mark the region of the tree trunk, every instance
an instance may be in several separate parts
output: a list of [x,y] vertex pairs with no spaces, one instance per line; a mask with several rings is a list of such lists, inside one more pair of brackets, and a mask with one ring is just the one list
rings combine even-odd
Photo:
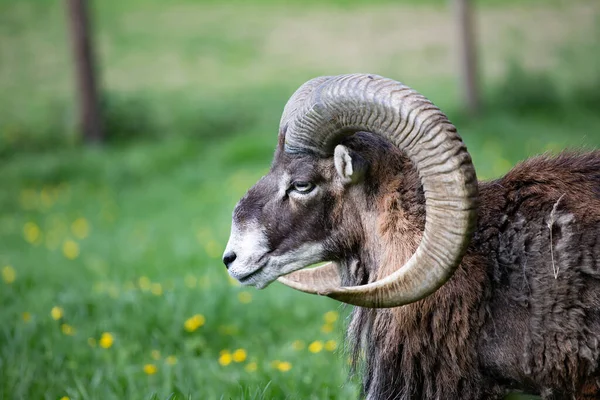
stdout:
[[77,90],[79,103],[79,121],[84,141],[88,143],[98,143],[104,141],[103,126],[99,103],[95,72],[94,58],[88,12],[88,4],[87,0],[66,0],[68,10],[75,65]]
[[467,110],[472,115],[476,114],[480,111],[479,83],[478,79],[476,41],[475,41],[473,17],[472,13],[471,0],[454,0],[454,5],[459,33],[458,50],[460,62],[460,70],[463,100]]

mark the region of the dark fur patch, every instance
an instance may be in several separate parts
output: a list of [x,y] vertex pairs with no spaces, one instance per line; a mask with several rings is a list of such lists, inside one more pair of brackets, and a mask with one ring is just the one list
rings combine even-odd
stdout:
[[[434,294],[416,303],[391,309],[354,309],[348,329],[355,369],[362,374],[364,394],[368,399],[500,399],[509,389],[541,394],[546,399],[598,399],[600,380],[600,156],[599,151],[587,153],[565,153],[555,157],[537,157],[521,163],[500,180],[479,183],[480,205],[477,228],[467,253],[453,277]],[[255,219],[266,229],[272,251],[284,254],[291,248],[312,241],[324,242],[326,259],[340,262],[345,286],[363,284],[388,275],[404,264],[418,246],[424,226],[425,214],[424,196],[416,171],[400,151],[386,141],[372,134],[360,133],[342,141],[348,148],[358,153],[367,166],[362,184],[346,186],[337,182],[332,160],[308,154],[285,153],[282,133],[270,174],[257,183],[240,202],[233,217],[240,220]],[[314,201],[292,201],[281,193],[281,182],[285,176],[317,182],[321,191]]]
[[[363,374],[364,395],[369,399],[479,399],[502,398],[506,391],[516,389],[539,394],[548,399],[572,399],[597,398],[600,378],[600,223],[600,151],[586,154],[566,153],[555,158],[539,157],[520,164],[502,179],[480,184],[481,204],[477,231],[467,254],[453,278],[437,292],[422,301],[393,309],[354,309],[347,336],[355,345],[352,353],[355,365]],[[372,252],[362,248],[349,262],[360,265],[371,279],[388,274],[401,265],[416,248],[424,222],[424,207],[417,177],[408,160],[402,160],[400,170],[390,167],[390,158],[379,152],[379,161],[371,166],[376,172],[371,177],[379,181],[368,186],[378,188],[371,196],[379,199],[377,238],[365,239],[365,243],[384,242]]]

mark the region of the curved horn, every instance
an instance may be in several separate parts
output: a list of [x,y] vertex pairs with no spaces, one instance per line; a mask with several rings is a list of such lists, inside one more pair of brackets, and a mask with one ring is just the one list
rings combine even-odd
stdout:
[[332,78],[329,76],[324,76],[311,79],[298,88],[290,98],[284,108],[280,122],[280,134],[285,134],[289,122],[306,101],[315,89],[319,87],[323,83]]
[[336,283],[339,287],[341,284],[341,278],[339,274],[337,264],[330,262],[326,264],[318,267],[309,269],[299,270],[278,279],[278,281],[290,287],[300,291],[313,294],[326,295],[329,293],[331,284]]
[[326,295],[343,302],[365,307],[395,307],[419,300],[434,292],[450,278],[461,261],[475,227],[478,192],[476,175],[471,159],[456,129],[442,112],[423,96],[403,84],[379,76],[360,74],[352,74],[320,79],[308,87],[298,96],[294,95],[293,113],[286,113],[287,133],[285,139],[285,152],[312,152],[324,156],[331,155],[336,144],[344,137],[359,131],[368,131],[385,137],[403,151],[411,160],[419,173],[426,201],[426,220],[424,233],[418,248],[408,261],[389,276],[369,284],[350,287],[341,287],[339,273],[329,264],[319,268],[298,271],[279,279],[282,283],[305,292]]

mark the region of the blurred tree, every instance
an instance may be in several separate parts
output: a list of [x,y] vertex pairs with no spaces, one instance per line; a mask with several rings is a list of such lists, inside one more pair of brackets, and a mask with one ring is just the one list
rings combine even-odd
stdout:
[[478,80],[477,63],[477,57],[472,9],[472,4],[471,0],[453,0],[459,32],[459,39],[458,43],[459,51],[460,72],[461,78],[463,100],[467,110],[472,115],[477,114],[480,108],[479,84]]
[[69,18],[75,65],[77,84],[77,88],[80,106],[79,109],[80,116],[79,117],[80,128],[84,136],[84,140],[89,143],[96,143],[104,141],[103,123],[99,105],[98,92],[96,80],[93,50],[87,0],[66,0]]

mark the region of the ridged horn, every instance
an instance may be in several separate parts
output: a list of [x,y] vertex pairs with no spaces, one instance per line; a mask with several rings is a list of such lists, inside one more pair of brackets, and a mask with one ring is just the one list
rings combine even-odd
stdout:
[[401,83],[375,75],[352,74],[333,77],[317,78],[306,83],[293,95],[285,109],[281,127],[285,134],[285,151],[292,153],[310,152],[329,157],[342,138],[360,131],[368,131],[387,138],[408,156],[417,169],[424,192],[426,205],[426,220],[424,232],[418,248],[408,261],[387,277],[365,285],[346,287],[341,286],[339,272],[333,263],[316,268],[297,271],[278,280],[293,288],[309,293],[325,295],[343,302],[359,306],[378,308],[399,306],[419,300],[434,292],[450,278],[460,263],[467,248],[476,223],[478,196],[476,174],[469,154],[456,129],[442,112],[423,96]]
[[302,106],[307,99],[318,86],[332,78],[329,75],[312,79],[308,81],[298,88],[285,105],[280,122],[280,135],[286,133],[288,122],[294,117],[296,113]]

